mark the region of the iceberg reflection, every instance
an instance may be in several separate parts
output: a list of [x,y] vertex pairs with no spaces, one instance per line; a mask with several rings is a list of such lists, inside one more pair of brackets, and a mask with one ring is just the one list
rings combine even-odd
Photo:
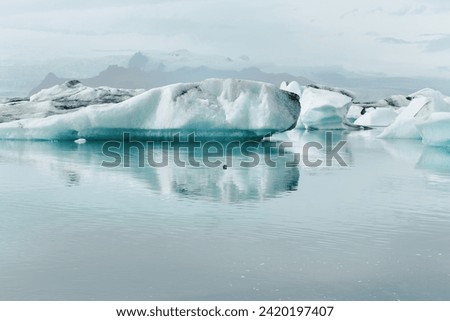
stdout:
[[[237,165],[243,160],[248,161],[248,157],[241,154],[238,149],[233,150],[231,166],[227,168],[219,167],[211,168],[203,165],[196,167],[191,166],[181,167],[176,166],[173,161],[173,153],[156,146],[152,148],[146,147],[145,152],[154,154],[156,159],[166,152],[169,159],[168,166],[160,167],[152,167],[146,163],[144,167],[139,167],[139,150],[130,148],[126,156],[130,158],[130,166],[125,168],[122,164],[114,168],[101,167],[102,162],[108,159],[102,152],[102,142],[89,142],[82,145],[78,145],[72,142],[38,142],[16,141],[0,141],[0,163],[26,163],[36,168],[36,170],[62,181],[64,187],[83,186],[83,177],[94,177],[103,184],[116,184],[125,188],[132,186],[151,191],[166,198],[177,197],[203,200],[215,202],[235,203],[261,200],[279,197],[298,188],[300,176],[299,166],[286,166],[292,159],[293,155],[288,153],[282,155],[275,152],[270,155],[271,160],[277,165],[272,167],[266,165],[263,160],[266,155],[263,148],[258,148],[254,150],[261,160],[259,164],[253,167],[242,167]],[[221,164],[227,163],[227,156],[217,157]],[[182,151],[181,157],[188,158],[187,151]]]
[[438,172],[446,173],[450,173],[450,148],[446,147],[436,147],[426,146],[423,151],[417,163],[417,168],[430,170]]
[[[349,131],[343,130],[311,130],[313,131],[295,129],[286,132],[273,135],[272,140],[291,142],[293,146],[287,150],[301,155],[301,159],[302,169],[315,170],[319,169],[326,170],[344,169],[353,166],[353,155],[352,150],[347,138]],[[313,164],[319,159],[318,166]]]

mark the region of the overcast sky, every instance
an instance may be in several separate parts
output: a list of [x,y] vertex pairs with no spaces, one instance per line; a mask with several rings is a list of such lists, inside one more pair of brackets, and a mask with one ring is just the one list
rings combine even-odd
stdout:
[[38,59],[62,56],[90,56],[105,51],[174,50],[184,48],[195,52],[217,54],[234,57],[245,54],[255,61],[265,61],[283,65],[310,66],[340,66],[353,71],[402,75],[422,75],[450,77],[450,2],[445,0],[369,0],[309,1],[297,0],[275,1],[210,0],[174,1],[115,0],[63,1],[11,0],[0,3],[0,57],[2,61],[34,57]]

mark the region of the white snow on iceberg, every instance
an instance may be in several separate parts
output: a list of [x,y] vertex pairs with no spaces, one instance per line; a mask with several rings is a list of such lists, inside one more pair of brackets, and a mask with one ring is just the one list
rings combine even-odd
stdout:
[[30,118],[42,118],[57,114],[62,114],[76,110],[78,108],[85,107],[89,105],[116,103],[121,102],[145,91],[141,89],[122,89],[106,87],[100,87],[94,88],[86,86],[75,80],[71,80],[61,85],[57,85],[39,92],[27,99],[7,101],[0,105],[0,123],[16,120]]
[[349,108],[348,113],[347,111],[346,119],[351,123],[355,121],[359,118],[366,112],[364,108],[356,104],[352,104]]
[[286,82],[282,82],[280,86],[280,89],[294,93],[301,97],[303,91],[305,87],[306,86],[302,86],[296,81],[292,81],[288,83]]
[[94,105],[78,109],[69,113],[40,118],[23,119],[0,124],[0,139],[14,139],[73,140],[81,137],[89,140],[98,139],[121,138],[124,132],[137,133],[144,138],[168,138],[179,132],[194,132],[198,134],[224,138],[233,135],[248,135],[261,137],[293,128],[297,121],[300,110],[298,97],[269,84],[259,82],[229,79],[210,79],[195,83],[176,84],[150,90],[120,103],[105,105]]
[[30,102],[35,102],[52,101],[55,106],[64,109],[69,109],[83,107],[94,104],[117,103],[132,97],[145,91],[144,89],[122,89],[103,86],[95,88],[89,87],[82,84],[76,80],[71,80],[61,85],[57,85],[48,89],[44,89],[30,97]]
[[[394,121],[400,110],[408,105],[412,97],[407,98],[405,95],[392,95],[380,100],[365,102],[356,102],[351,106],[347,115],[347,119],[357,125],[363,126],[384,127],[389,125]],[[355,120],[362,118],[358,122]],[[390,110],[388,111],[381,111],[383,110]]]
[[421,134],[416,126],[416,122],[429,117],[432,113],[439,112],[450,112],[450,105],[445,101],[445,97],[438,91],[430,89],[424,89],[409,96],[409,97],[413,98],[409,105],[400,113],[392,124],[386,128],[378,137],[381,138],[396,138],[417,139],[421,139]]
[[390,108],[378,108],[376,109],[370,109],[363,115],[358,118],[354,123],[355,125],[373,127],[384,127],[388,126],[395,121],[398,115],[397,112]]

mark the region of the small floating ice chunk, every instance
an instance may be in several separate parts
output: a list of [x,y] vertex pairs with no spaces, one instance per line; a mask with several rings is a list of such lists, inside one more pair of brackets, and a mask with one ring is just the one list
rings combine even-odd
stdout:
[[300,98],[305,87],[304,86],[300,86],[298,82],[296,81],[292,81],[288,83],[284,82],[280,85],[280,89],[297,94]]
[[345,122],[347,113],[354,98],[342,91],[321,88],[307,87],[304,90],[300,99],[301,111],[301,120],[307,129],[342,129],[346,128]]
[[87,140],[83,138],[79,138],[79,139],[74,140],[74,143],[79,144],[84,144],[88,141]]
[[422,119],[417,120],[416,126],[422,138],[422,142],[427,145],[436,146],[450,146],[450,112],[437,112],[431,114],[428,118]]
[[415,125],[414,117],[424,106],[430,102],[429,98],[425,97],[417,97],[412,100],[408,107],[403,110],[396,118],[392,124],[386,128],[384,130],[378,137],[381,138],[399,138],[420,139],[421,137]]

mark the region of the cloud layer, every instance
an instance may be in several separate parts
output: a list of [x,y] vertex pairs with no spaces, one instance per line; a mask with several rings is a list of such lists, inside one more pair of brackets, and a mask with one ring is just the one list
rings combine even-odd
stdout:
[[245,53],[257,61],[265,61],[281,65],[305,67],[335,65],[351,70],[378,73],[414,75],[450,76],[446,66],[450,66],[450,36],[449,32],[450,5],[447,1],[439,0],[392,1],[382,0],[376,2],[351,0],[335,1],[307,1],[301,0],[244,2],[235,0],[147,1],[142,0],[122,1],[115,0],[103,1],[75,2],[18,0],[3,5],[0,14],[0,58],[49,59],[60,56],[88,56],[106,50],[122,50],[131,52],[141,50],[173,50],[184,48],[194,51],[237,57]]

